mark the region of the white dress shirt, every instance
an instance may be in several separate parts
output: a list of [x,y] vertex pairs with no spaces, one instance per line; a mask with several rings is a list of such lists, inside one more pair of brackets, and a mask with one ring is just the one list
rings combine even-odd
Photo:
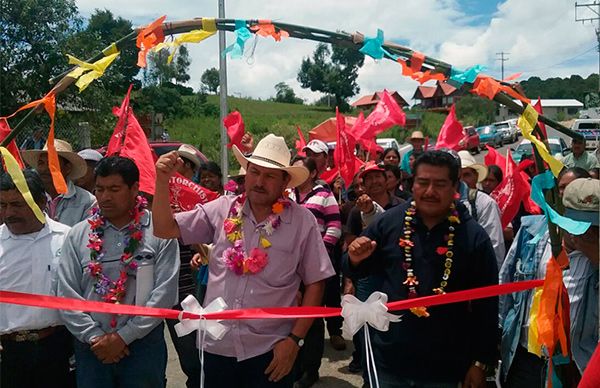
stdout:
[[[61,247],[70,227],[52,220],[46,216],[46,223],[40,231],[35,233],[18,235],[12,234],[5,224],[0,226],[0,290],[50,295],[55,295],[56,283],[56,271]],[[34,330],[63,324],[57,310],[5,304],[0,304],[0,334],[5,334],[21,330]]]

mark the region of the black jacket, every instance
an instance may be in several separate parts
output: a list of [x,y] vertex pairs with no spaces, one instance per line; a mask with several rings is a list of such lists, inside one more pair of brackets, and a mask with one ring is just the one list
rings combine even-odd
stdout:
[[[488,298],[470,302],[457,303],[428,308],[431,317],[421,319],[408,311],[395,312],[402,315],[402,322],[392,323],[388,332],[381,332],[370,329],[377,367],[400,377],[435,381],[462,381],[473,360],[492,365],[497,360],[498,328],[498,298]],[[370,288],[386,293],[390,302],[407,299],[407,287],[402,284],[406,278],[406,270],[401,266],[404,262],[404,250],[398,243],[403,234],[405,212],[411,203],[406,203],[386,211],[361,234],[377,242],[377,247],[374,253],[357,267],[351,265],[346,253],[342,262],[344,274],[351,278],[360,278],[368,274]],[[461,223],[456,227],[453,263],[446,292],[469,289],[498,283],[498,272],[495,255],[489,238],[483,228],[473,220],[464,206],[457,203]],[[433,288],[439,287],[444,268],[445,256],[436,253],[436,247],[446,246],[445,236],[448,232],[449,222],[445,221],[428,231],[417,215],[415,219],[415,230],[412,267],[420,283],[417,289],[419,296],[433,295]]]

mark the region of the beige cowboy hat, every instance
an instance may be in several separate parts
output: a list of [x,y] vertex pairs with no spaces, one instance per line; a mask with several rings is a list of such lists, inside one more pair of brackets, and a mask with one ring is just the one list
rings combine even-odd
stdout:
[[228,176],[229,179],[236,179],[246,175],[246,170],[242,167],[241,166],[237,174],[233,174]]
[[[66,141],[59,139],[55,139],[54,143],[58,156],[62,157],[70,162],[72,166],[72,170],[68,176],[69,179],[73,180],[84,176],[87,171],[87,164],[83,158],[73,151],[72,146]],[[21,152],[21,156],[27,164],[33,168],[37,167],[39,157],[43,153],[47,153],[47,142],[42,150],[26,150]]]
[[192,162],[196,167],[196,170],[200,168],[202,164],[202,162],[198,156],[197,157],[196,150],[191,145],[187,144],[182,144],[178,149],[177,151],[180,157],[184,158]]
[[478,173],[478,177],[477,182],[480,183],[487,177],[488,171],[487,166],[477,163],[473,156],[471,155],[469,151],[464,150],[457,152],[460,158],[461,164],[461,168],[471,168]]
[[302,166],[290,166],[291,154],[283,137],[269,134],[260,140],[251,156],[247,157],[239,150],[237,146],[233,146],[233,153],[242,168],[247,169],[248,162],[263,167],[285,171],[292,177],[287,187],[295,187],[301,184],[308,178],[309,174],[308,170]]

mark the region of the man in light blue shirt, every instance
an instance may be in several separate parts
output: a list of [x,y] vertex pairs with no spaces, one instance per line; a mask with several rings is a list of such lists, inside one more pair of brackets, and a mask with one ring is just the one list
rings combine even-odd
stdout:
[[[66,237],[58,269],[58,295],[70,298],[163,308],[170,308],[177,303],[178,275],[180,261],[177,241],[154,237],[150,211],[144,209],[144,203],[138,195],[139,170],[131,159],[114,156],[101,160],[96,167],[96,193],[100,211],[89,219],[74,226]],[[163,332],[164,328],[162,320],[148,317],[116,315],[63,310],[61,314],[66,327],[77,338],[74,342],[78,386],[87,388],[136,387],[164,387],[167,356]]]

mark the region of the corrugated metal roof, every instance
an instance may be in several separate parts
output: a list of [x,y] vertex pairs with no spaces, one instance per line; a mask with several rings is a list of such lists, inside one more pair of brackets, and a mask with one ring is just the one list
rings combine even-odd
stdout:
[[[574,107],[583,108],[584,104],[575,99],[541,99],[542,108],[549,107]],[[515,99],[514,102],[520,104],[520,101]],[[537,100],[532,100],[532,104],[537,103]]]

